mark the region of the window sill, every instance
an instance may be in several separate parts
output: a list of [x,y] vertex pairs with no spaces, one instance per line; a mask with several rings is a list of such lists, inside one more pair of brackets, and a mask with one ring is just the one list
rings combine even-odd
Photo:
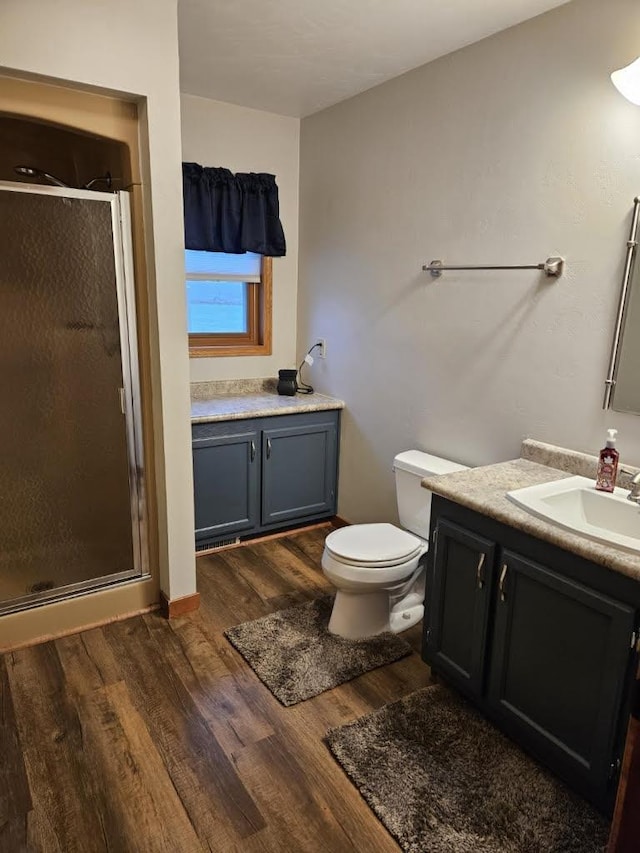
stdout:
[[189,358],[208,358],[225,357],[248,356],[270,356],[272,353],[272,348],[270,342],[265,344],[249,345],[224,345],[207,347],[189,346]]

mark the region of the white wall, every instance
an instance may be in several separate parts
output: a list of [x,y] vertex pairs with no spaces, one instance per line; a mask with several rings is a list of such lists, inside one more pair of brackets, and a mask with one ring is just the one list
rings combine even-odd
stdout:
[[296,351],[296,310],[298,258],[299,129],[301,120],[183,94],[181,98],[183,160],[203,165],[228,168],[233,172],[264,172],[275,174],[279,190],[280,214],[287,243],[287,256],[273,260],[273,354],[269,356],[202,359],[191,359],[191,381],[235,378],[274,377],[279,368],[294,367]]
[[150,268],[155,275],[152,312],[157,324],[154,336],[157,350],[154,383],[155,429],[158,455],[161,563],[160,570],[161,588],[172,598],[190,594],[195,589],[194,530],[191,463],[186,312],[183,282],[183,235],[177,37],[177,0],[113,0],[87,3],[82,0],[59,0],[55,4],[38,0],[3,0],[0,9],[0,57],[5,73],[15,72],[55,78],[115,92],[145,97],[148,132],[148,162],[145,176],[147,209],[152,215]]
[[[301,222],[298,353],[317,335],[328,339],[328,359],[313,366],[309,378],[317,388],[344,398],[347,405],[341,455],[340,514],[355,522],[395,516],[391,459],[398,450],[415,447],[475,465],[516,457],[524,435],[591,452],[601,448],[607,426],[618,426],[622,460],[640,462],[640,417],[600,411],[632,201],[640,191],[640,110],[624,100],[610,84],[609,73],[640,54],[640,4],[635,0],[579,0],[429,64],[301,122]],[[436,257],[455,263],[532,263],[554,254],[567,256],[567,273],[558,283],[547,283],[536,272],[448,273],[436,284],[420,267]]]

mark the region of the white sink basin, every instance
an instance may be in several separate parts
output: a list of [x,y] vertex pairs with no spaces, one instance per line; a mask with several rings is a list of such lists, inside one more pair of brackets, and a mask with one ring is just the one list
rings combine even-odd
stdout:
[[609,545],[640,554],[640,507],[627,499],[628,491],[616,487],[614,494],[594,490],[594,481],[584,477],[575,476],[552,482],[515,490],[507,493],[507,498],[529,512],[570,531]]

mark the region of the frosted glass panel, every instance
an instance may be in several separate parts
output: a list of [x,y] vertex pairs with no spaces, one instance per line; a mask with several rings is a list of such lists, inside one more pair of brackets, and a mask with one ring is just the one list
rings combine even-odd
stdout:
[[120,409],[118,390],[123,384],[110,202],[102,200],[87,200],[0,190],[0,562],[0,604],[29,594],[134,570],[125,420]]

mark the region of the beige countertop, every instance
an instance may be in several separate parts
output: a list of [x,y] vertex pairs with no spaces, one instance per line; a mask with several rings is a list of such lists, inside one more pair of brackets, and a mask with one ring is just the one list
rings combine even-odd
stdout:
[[278,395],[275,389],[275,380],[246,380],[242,381],[199,383],[193,383],[191,387],[191,424],[301,413],[341,409],[345,406],[342,400],[316,393],[305,395],[284,396]]
[[529,459],[522,458],[454,473],[427,477],[422,480],[422,485],[434,493],[494,519],[636,580],[640,580],[640,557],[572,533],[532,515],[506,498],[506,492],[516,489],[569,477],[578,472],[562,470],[538,463]]

